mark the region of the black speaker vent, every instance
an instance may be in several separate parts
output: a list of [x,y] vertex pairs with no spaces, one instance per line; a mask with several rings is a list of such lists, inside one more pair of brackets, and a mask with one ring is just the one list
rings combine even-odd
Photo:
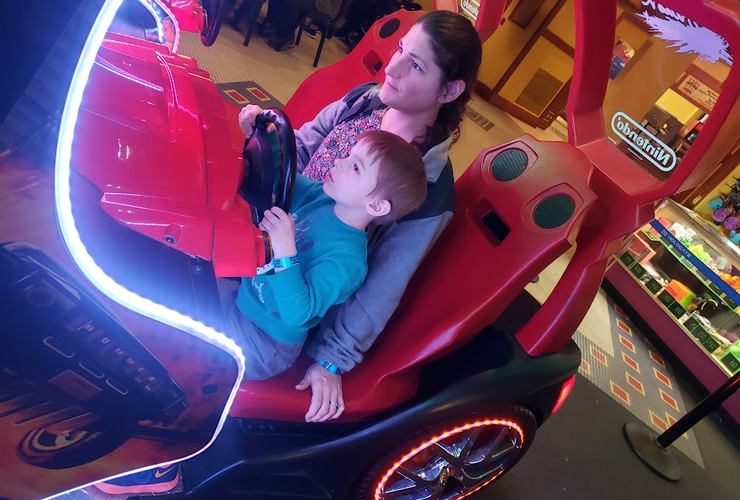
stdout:
[[575,203],[569,196],[562,194],[557,194],[548,197],[541,201],[535,208],[533,217],[536,224],[541,227],[547,229],[551,229],[561,226],[571,218],[575,210]]
[[379,36],[383,39],[387,38],[391,36],[399,29],[400,25],[400,19],[394,18],[388,21],[382,25],[379,31]]
[[501,152],[494,158],[491,164],[491,172],[495,179],[499,181],[505,182],[513,180],[520,176],[525,170],[528,163],[528,159],[526,153],[520,149],[513,148]]

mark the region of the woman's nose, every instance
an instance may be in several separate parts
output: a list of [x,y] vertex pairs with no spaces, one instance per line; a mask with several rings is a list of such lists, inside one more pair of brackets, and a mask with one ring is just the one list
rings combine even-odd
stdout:
[[391,76],[398,76],[398,69],[400,66],[401,57],[397,52],[391,59],[386,67],[385,72]]

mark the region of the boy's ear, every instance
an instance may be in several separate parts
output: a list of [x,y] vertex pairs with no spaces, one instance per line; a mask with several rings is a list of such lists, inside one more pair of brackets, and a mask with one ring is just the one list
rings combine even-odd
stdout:
[[386,200],[375,200],[377,201],[367,203],[366,207],[367,211],[371,216],[376,217],[381,217],[387,215],[391,209],[391,205],[390,201]]
[[459,97],[463,93],[465,89],[465,83],[461,80],[452,80],[454,81],[447,82],[444,87],[444,91],[438,99],[440,103],[445,104],[453,101]]

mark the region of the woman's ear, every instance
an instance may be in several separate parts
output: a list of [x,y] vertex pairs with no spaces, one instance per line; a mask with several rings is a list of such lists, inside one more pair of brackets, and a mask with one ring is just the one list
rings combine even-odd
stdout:
[[376,217],[381,217],[387,215],[391,210],[391,204],[389,200],[378,200],[376,201],[367,203],[366,207],[367,211],[371,216]]
[[444,86],[444,92],[438,99],[441,104],[445,104],[453,101],[459,97],[463,93],[465,89],[465,83],[461,80],[452,80],[454,81],[447,82]]

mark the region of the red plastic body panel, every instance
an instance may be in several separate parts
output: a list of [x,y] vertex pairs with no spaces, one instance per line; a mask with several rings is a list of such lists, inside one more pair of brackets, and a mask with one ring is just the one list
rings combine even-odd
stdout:
[[191,32],[200,33],[203,28],[203,10],[200,0],[160,0],[167,5],[175,17],[180,29]]
[[[609,69],[614,42],[617,0],[576,0],[576,50],[573,75],[567,110],[570,142],[586,154],[595,166],[590,186],[600,199],[578,240],[578,247],[564,274],[543,306],[518,334],[517,339],[532,356],[557,351],[568,341],[585,314],[602,281],[609,260],[618,250],[622,238],[654,217],[653,205],[655,201],[693,187],[703,180],[728,152],[737,138],[737,131],[740,126],[740,65],[734,64],[722,87],[722,92],[702,132],[666,182],[655,179],[624,155],[605,135],[602,108],[609,78]],[[740,3],[727,0],[708,2],[697,0],[660,0],[660,4],[685,16],[725,38],[734,54],[740,53]]]
[[243,175],[241,152],[243,137],[234,129],[236,122],[233,112],[227,115],[224,102],[210,78],[192,59],[167,53],[165,48],[156,53],[147,42],[111,34],[101,47],[90,77],[77,124],[76,136],[87,139],[75,142],[73,168],[101,191],[101,207],[112,217],[130,228],[190,255],[213,261],[217,276],[248,276],[254,274],[257,266],[264,265],[265,254],[262,233],[252,224],[249,206],[236,193]]
[[[568,144],[557,142],[541,143],[527,135],[515,141],[483,151],[456,184],[456,205],[453,219],[413,278],[396,313],[373,349],[362,363],[343,377],[346,410],[342,421],[355,420],[403,402],[415,393],[421,365],[461,346],[498,317],[530,280],[573,244],[586,214],[597,198],[587,186],[592,167],[585,155]],[[231,411],[231,416],[283,418],[289,420],[300,420],[306,411],[310,395],[297,393],[292,387],[301,377],[306,363],[270,381],[244,383]],[[533,215],[539,203],[551,195],[566,194],[574,203],[573,215],[559,227],[545,230],[534,222]],[[516,179],[506,182],[495,180],[490,171],[491,163],[497,155],[511,149],[524,151],[528,159],[527,169]],[[511,231],[501,242],[482,220],[492,210]],[[460,286],[460,276],[465,276],[465,287]],[[439,292],[454,289],[454,293]]]

